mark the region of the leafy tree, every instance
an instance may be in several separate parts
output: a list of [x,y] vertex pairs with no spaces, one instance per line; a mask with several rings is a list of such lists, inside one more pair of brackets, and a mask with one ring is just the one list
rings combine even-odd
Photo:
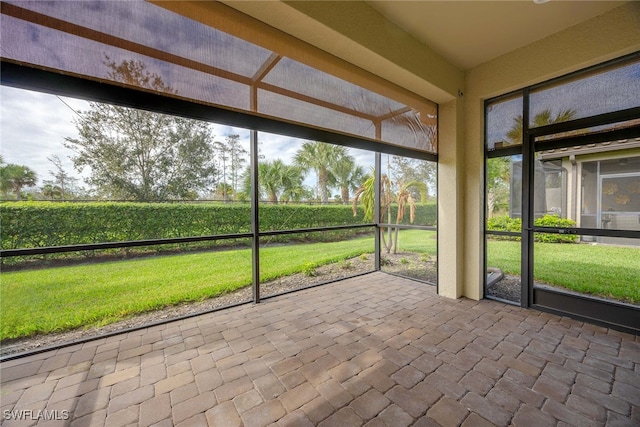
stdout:
[[60,186],[56,185],[51,181],[43,181],[46,183],[41,187],[42,194],[45,198],[54,200],[58,199],[62,199],[64,194],[62,189]]
[[225,141],[229,154],[231,181],[232,190],[234,195],[238,192],[241,171],[243,170],[244,166],[247,162],[247,157],[249,153],[239,142],[240,136],[238,135],[228,135]]
[[393,181],[398,182],[423,182],[425,185],[414,186],[409,189],[413,198],[417,200],[419,199],[421,203],[427,203],[429,195],[429,187],[433,188],[435,193],[436,183],[436,163],[422,160],[399,156],[390,156],[388,168],[393,176]]
[[216,186],[215,188],[214,197],[216,200],[220,200],[227,201],[229,196],[233,195],[234,193],[232,188],[231,185],[225,182],[219,182]]
[[[494,215],[501,205],[508,204],[510,193],[511,165],[511,161],[510,157],[491,158],[487,162],[487,214],[490,219]],[[532,123],[533,128],[571,120],[575,117],[576,111],[571,109],[562,110],[554,116],[550,109],[547,109],[534,116]],[[506,133],[509,140],[509,145],[517,144],[521,144],[523,139],[523,118],[521,115],[514,118],[514,122],[512,128]]]
[[[229,159],[227,146],[222,142],[216,140],[213,144],[216,155],[216,164],[218,175],[218,181],[221,181],[216,187],[216,194],[223,196],[222,199],[225,203],[228,199],[228,191],[229,187],[226,181],[227,177],[226,175],[227,171],[227,163]],[[219,194],[219,190],[222,192]]]
[[17,200],[21,200],[21,194],[24,187],[34,186],[37,181],[37,174],[27,166],[14,164],[4,164],[3,159],[0,157],[0,190],[2,191],[4,199],[8,198],[9,191],[13,191]]
[[[66,138],[65,146],[75,151],[76,156],[72,157],[75,168],[80,171],[85,167],[91,168],[88,182],[98,188],[99,192],[108,197],[149,201],[155,201],[179,198],[194,199],[213,184],[215,179],[214,153],[210,128],[206,123],[157,113],[98,103],[90,103],[91,110],[79,112],[79,117],[75,122],[79,134],[79,138]],[[150,73],[142,62],[131,60],[116,64],[107,58],[106,65],[110,68],[109,77],[114,80],[154,91],[172,94],[177,92],[165,85],[158,74]]]
[[294,165],[287,165],[286,179],[284,181],[283,189],[280,197],[280,201],[285,203],[290,202],[299,202],[303,200],[307,200],[313,198],[313,191],[303,185],[304,176],[300,168]]
[[[365,180],[361,186],[354,195],[354,199],[352,203],[352,207],[354,216],[357,215],[357,208],[358,202],[362,202],[364,213],[364,219],[367,221],[374,221],[375,201],[375,170],[372,170],[370,174],[367,175]],[[383,175],[384,181],[389,178]]]
[[[229,194],[235,195],[238,191],[239,183],[241,178],[240,174],[247,160],[248,151],[241,146],[239,142],[240,135],[228,135],[224,142],[216,141],[214,145],[217,152],[218,168],[222,174],[222,182],[227,183],[227,177],[229,177],[231,182],[228,187],[230,191],[225,191],[223,195],[223,200],[227,201]],[[220,188],[227,188],[226,185]]]
[[500,157],[487,159],[487,213],[489,218],[493,217],[499,206],[507,202],[509,198],[511,171],[511,162],[510,157]]
[[329,188],[335,184],[336,178],[331,169],[343,158],[347,156],[347,152],[346,148],[336,145],[319,142],[305,142],[300,150],[298,150],[294,158],[294,163],[306,172],[312,170],[316,172],[319,197],[322,204],[328,203],[329,195]]
[[46,192],[43,186],[43,194],[48,193],[50,198],[65,199],[73,192],[73,189],[78,179],[70,176],[65,170],[62,164],[62,162],[58,155],[53,155],[47,158],[54,166],[56,170],[49,170],[49,174],[55,178],[51,181],[44,181],[45,187],[47,187]]
[[8,164],[5,164],[4,159],[2,155],[0,155],[0,191],[2,192],[4,200],[8,198],[8,194],[11,188],[11,175],[10,170],[7,169]]

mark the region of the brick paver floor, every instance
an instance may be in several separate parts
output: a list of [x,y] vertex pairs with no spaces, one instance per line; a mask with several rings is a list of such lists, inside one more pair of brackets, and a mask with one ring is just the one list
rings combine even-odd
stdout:
[[[640,425],[640,338],[578,321],[490,301],[452,300],[438,297],[432,287],[382,273],[375,273],[267,300],[257,305],[246,305],[5,362],[1,366],[2,425],[140,426],[265,426],[419,426],[623,426]],[[41,420],[18,421],[16,417]]]

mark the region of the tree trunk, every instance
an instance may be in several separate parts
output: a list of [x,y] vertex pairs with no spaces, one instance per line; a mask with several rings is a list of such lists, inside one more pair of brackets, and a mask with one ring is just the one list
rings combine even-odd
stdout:
[[390,253],[392,248],[393,248],[393,228],[391,227],[387,227],[388,235],[388,242],[385,243],[385,244],[386,253],[389,254]]
[[341,189],[341,193],[342,203],[346,205],[350,204],[349,203],[349,188],[346,186],[342,186]]
[[321,169],[323,170],[318,171],[319,196],[322,204],[328,204],[328,173],[326,169]]
[[489,218],[493,217],[493,213],[495,208],[495,199],[496,201],[495,193],[492,188],[488,191],[487,198],[487,214]]
[[399,233],[399,229],[397,226],[394,233],[395,235],[394,241],[392,246],[393,250],[393,254],[396,254],[397,252],[398,243]]

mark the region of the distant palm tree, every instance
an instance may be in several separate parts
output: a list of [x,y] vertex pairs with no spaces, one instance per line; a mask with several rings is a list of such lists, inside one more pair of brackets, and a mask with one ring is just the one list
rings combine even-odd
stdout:
[[[576,111],[572,109],[562,110],[554,117],[551,109],[547,109],[534,116],[531,127],[538,127],[556,123],[559,123],[571,120],[575,117]],[[513,127],[505,134],[512,144],[522,144],[523,134],[523,117],[520,115],[515,117]]]
[[350,191],[354,191],[358,189],[365,179],[364,169],[360,166],[356,166],[352,156],[347,155],[343,157],[333,166],[331,171],[335,178],[337,186],[339,186],[341,191],[341,199],[343,204],[349,204],[350,195]]
[[300,150],[298,150],[294,158],[294,163],[304,171],[312,170],[316,172],[317,178],[319,197],[322,204],[328,203],[329,195],[329,189],[336,181],[334,174],[331,172],[333,167],[344,157],[348,156],[346,148],[340,146],[319,142],[305,142]]
[[52,184],[48,181],[42,188],[41,190],[43,195],[47,198],[52,200],[57,199],[62,199],[64,194],[60,186]]
[[0,172],[0,186],[5,198],[8,197],[8,193],[11,189],[16,195],[17,200],[21,199],[22,188],[35,185],[37,180],[37,176],[35,172],[27,166],[12,164],[1,165]]
[[272,203],[277,204],[279,200],[294,200],[298,198],[297,195],[301,194],[303,177],[300,168],[283,163],[279,158],[273,161],[260,163],[258,167],[258,182],[261,189],[265,191],[268,201]]

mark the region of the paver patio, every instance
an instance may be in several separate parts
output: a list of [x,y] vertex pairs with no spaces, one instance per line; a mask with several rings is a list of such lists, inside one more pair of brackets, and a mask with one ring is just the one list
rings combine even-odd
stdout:
[[581,322],[491,301],[452,300],[438,297],[433,287],[382,273],[374,273],[270,299],[256,305],[246,305],[1,363],[2,425],[140,426],[260,426],[274,424],[282,426],[459,426],[557,426],[640,425],[640,337]]

